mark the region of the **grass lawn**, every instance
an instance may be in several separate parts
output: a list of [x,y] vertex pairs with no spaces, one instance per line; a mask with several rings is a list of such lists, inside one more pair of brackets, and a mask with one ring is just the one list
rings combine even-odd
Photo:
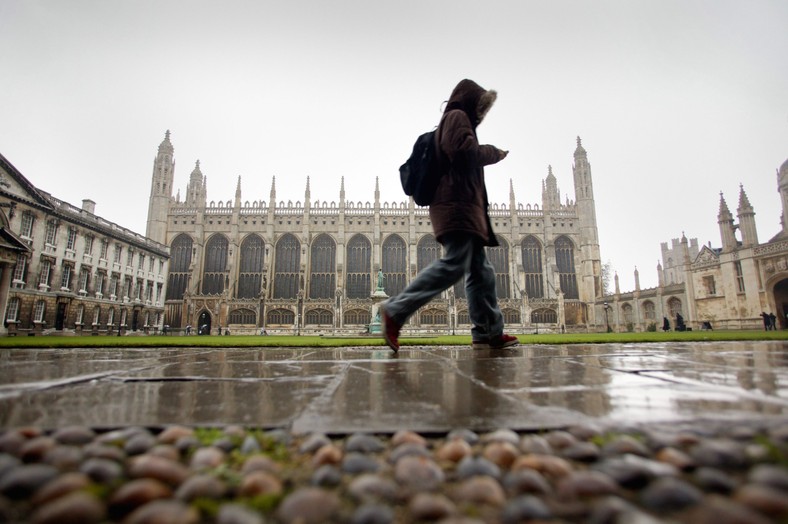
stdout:
[[[6,337],[0,338],[0,348],[75,348],[98,347],[243,347],[332,347],[355,346],[384,346],[383,337],[347,337],[293,336],[208,336],[184,335],[156,336],[58,336]],[[522,344],[578,344],[603,343],[682,342],[706,341],[761,340],[788,340],[788,331],[712,331],[621,333],[547,334],[517,335]],[[468,346],[471,342],[470,335],[403,338],[399,341],[402,346]]]

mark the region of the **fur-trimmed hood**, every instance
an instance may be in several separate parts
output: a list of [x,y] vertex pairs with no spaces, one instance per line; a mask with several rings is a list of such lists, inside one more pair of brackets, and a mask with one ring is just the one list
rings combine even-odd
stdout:
[[478,126],[482,121],[494,103],[497,97],[497,92],[493,90],[486,90],[473,81],[468,79],[462,79],[454,89],[447,103],[444,113],[457,109],[464,111],[474,127]]

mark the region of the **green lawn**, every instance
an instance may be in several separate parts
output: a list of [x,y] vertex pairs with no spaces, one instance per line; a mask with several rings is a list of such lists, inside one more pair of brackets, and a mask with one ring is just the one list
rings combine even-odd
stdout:
[[[165,336],[56,336],[10,337],[0,338],[0,348],[111,347],[323,347],[361,346],[384,346],[383,337],[347,337],[293,336],[185,336],[181,335]],[[575,344],[710,341],[755,340],[788,340],[788,331],[754,331],[708,331],[674,332],[555,334],[540,334],[518,335],[522,344]],[[432,338],[418,337],[411,338],[405,337],[400,340],[402,346],[421,346],[428,345],[455,346],[470,345],[472,338],[468,335],[456,336],[440,336]]]

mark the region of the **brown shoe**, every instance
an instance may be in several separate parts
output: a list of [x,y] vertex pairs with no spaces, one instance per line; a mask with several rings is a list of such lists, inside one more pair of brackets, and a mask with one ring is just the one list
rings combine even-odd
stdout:
[[401,327],[395,320],[390,317],[383,306],[380,307],[383,334],[387,345],[396,353],[400,347],[398,338]]
[[519,344],[519,340],[517,337],[505,334],[500,335],[492,338],[487,341],[473,341],[472,346],[473,350],[494,349],[501,349],[513,346]]

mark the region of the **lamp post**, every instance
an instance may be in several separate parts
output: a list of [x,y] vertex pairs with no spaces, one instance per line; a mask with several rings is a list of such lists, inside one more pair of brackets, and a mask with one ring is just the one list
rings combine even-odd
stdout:
[[611,332],[611,329],[609,323],[608,316],[609,304],[606,302],[604,302],[604,307],[606,323],[606,332]]

